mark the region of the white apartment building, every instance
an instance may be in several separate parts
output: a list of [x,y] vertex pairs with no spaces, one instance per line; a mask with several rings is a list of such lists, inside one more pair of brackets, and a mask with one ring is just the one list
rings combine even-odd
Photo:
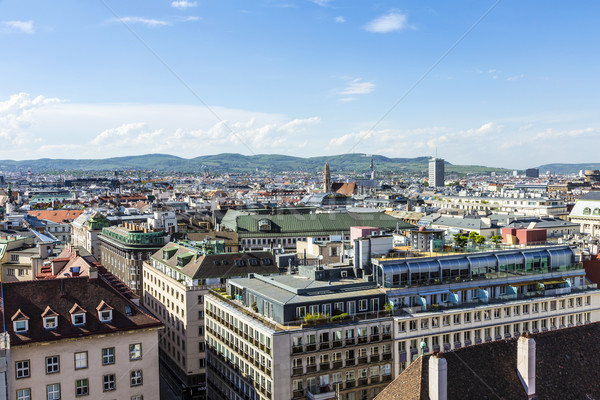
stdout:
[[576,201],[575,205],[569,215],[569,221],[580,224],[580,232],[586,234],[593,236],[600,236],[600,192],[589,192]]
[[204,328],[205,308],[204,299],[210,288],[223,287],[226,278],[237,276],[244,276],[251,272],[258,273],[271,274],[279,272],[272,254],[267,252],[206,254],[214,252],[210,242],[206,243],[186,242],[177,243],[171,242],[155,253],[143,265],[143,303],[167,326],[160,336],[161,374],[173,391],[184,398],[199,399],[206,398],[205,359],[205,335]]
[[20,400],[43,399],[107,398],[133,400],[156,399],[159,392],[158,331],[163,325],[120,294],[94,271],[89,278],[85,277],[5,283],[2,309],[10,342],[3,345],[7,363],[7,379],[2,384],[6,390],[7,398]]
[[559,199],[555,199],[536,197],[527,198],[519,197],[486,197],[464,196],[436,196],[430,201],[432,206],[441,209],[453,209],[462,210],[466,212],[479,212],[477,211],[515,214],[527,216],[534,216],[543,217],[550,216],[559,217],[567,215],[567,207],[564,201]]
[[546,246],[492,252],[470,253],[462,255],[385,260],[374,260],[375,280],[387,290],[388,299],[399,313],[394,317],[395,361],[395,371],[400,372],[421,352],[445,351],[483,342],[518,336],[524,332],[539,332],[600,321],[600,290],[587,280],[582,264],[578,262],[572,249],[567,246]]
[[[352,277],[351,269],[300,268],[300,275],[269,277],[254,276],[229,280],[226,292],[211,292],[206,299],[207,376],[209,398],[214,399],[335,399],[337,390],[342,400],[372,399],[393,379],[393,357],[392,318],[384,308],[385,293],[370,282]],[[317,317],[311,322],[302,319],[307,315]],[[347,278],[341,278],[342,271]]]

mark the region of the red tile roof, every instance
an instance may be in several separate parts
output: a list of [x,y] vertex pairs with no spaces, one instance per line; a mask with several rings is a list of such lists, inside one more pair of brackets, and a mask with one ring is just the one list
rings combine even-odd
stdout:
[[32,210],[27,213],[42,220],[48,220],[57,223],[70,223],[85,211],[82,210]]

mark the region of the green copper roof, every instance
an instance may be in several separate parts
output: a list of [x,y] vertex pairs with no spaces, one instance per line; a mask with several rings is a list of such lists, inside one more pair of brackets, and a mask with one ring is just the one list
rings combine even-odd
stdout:
[[[223,226],[237,232],[240,237],[249,236],[293,236],[297,234],[305,235],[309,233],[313,234],[332,234],[344,232],[348,232],[352,226],[369,226],[387,229],[408,229],[414,226],[384,213],[373,212],[365,213],[351,213],[347,212],[341,213],[303,214],[269,215],[250,215],[239,212],[233,212],[229,210],[222,222]],[[262,223],[261,226],[268,226],[268,229],[259,229],[259,221],[269,220],[266,224]]]

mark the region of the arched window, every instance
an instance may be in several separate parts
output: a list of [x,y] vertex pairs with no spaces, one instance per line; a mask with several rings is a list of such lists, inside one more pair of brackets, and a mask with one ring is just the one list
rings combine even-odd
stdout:
[[600,210],[599,208],[595,208],[593,211],[593,215],[597,216],[600,215]]
[[591,213],[591,209],[589,207],[585,207],[587,208],[584,208],[583,213],[583,215],[590,215]]

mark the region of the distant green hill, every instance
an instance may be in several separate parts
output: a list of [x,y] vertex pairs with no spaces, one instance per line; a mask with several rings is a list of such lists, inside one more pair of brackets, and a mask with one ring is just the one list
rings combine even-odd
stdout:
[[545,173],[546,171],[550,171],[555,174],[577,174],[581,170],[600,170],[600,163],[592,163],[572,164],[555,163],[551,164],[546,164],[539,167],[540,173]]
[[[358,153],[305,158],[274,154],[264,154],[248,156],[232,153],[223,154],[203,156],[187,159],[165,154],[150,154],[146,155],[100,159],[44,159],[21,161],[6,160],[0,162],[0,170],[29,170],[39,172],[80,171],[143,170],[150,170],[168,172],[199,172],[206,168],[212,172],[222,172],[239,173],[261,171],[280,172],[291,171],[318,172],[322,170],[326,160],[330,165],[332,173],[356,173],[361,174],[369,171],[370,162],[372,156],[377,173],[397,173],[424,174],[428,169],[428,157],[404,158],[390,158],[379,155],[367,155]],[[446,162],[446,173],[463,175],[469,173],[509,172],[505,169],[480,166],[471,166],[453,165]]]

